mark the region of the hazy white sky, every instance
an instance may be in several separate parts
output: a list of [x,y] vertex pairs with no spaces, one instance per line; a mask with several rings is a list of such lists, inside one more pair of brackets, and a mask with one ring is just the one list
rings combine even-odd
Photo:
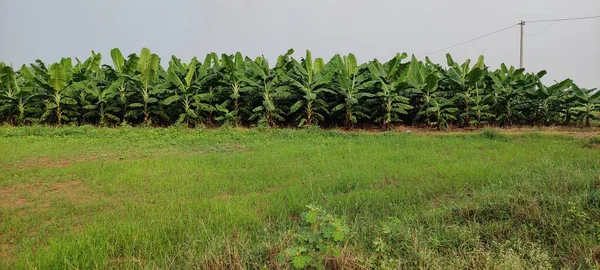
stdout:
[[[147,47],[167,61],[172,54],[187,60],[194,56],[204,56],[207,52],[230,53],[238,51],[250,56],[263,54],[273,61],[290,47],[296,50],[295,57],[300,58],[308,47],[314,55],[328,59],[335,53],[355,53],[361,62],[375,58],[386,60],[399,51],[423,55],[525,20],[535,20],[600,15],[600,0],[507,0],[499,1],[477,0],[422,0],[418,1],[382,0],[169,0],[0,0],[0,61],[17,66],[39,58],[47,62],[56,61],[64,56],[85,58],[93,50],[104,54],[104,62],[110,63],[109,50],[117,46],[126,54],[139,51],[143,47]],[[548,70],[547,81],[572,78],[582,87],[600,87],[600,19],[555,23],[540,35],[525,37],[525,66],[529,71]],[[519,27],[449,50],[456,60],[475,58],[481,54],[486,55],[486,63],[496,69],[501,62],[518,66]],[[549,23],[526,25],[525,33],[531,35],[542,31]],[[444,51],[430,56],[435,61],[445,63]]]

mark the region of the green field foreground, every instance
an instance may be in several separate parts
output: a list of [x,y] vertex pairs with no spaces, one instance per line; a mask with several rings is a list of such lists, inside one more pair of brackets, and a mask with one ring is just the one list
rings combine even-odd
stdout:
[[334,130],[222,129],[215,130],[172,128],[98,128],[85,126],[56,128],[42,127],[0,127],[0,269],[107,269],[286,269],[291,267],[275,258],[291,244],[291,233],[300,223],[299,216],[310,203],[345,221],[349,229],[341,246],[342,254],[317,263],[339,269],[387,269],[410,268],[443,269],[596,268],[600,267],[600,137],[590,134],[584,138],[536,133],[506,134],[496,131],[475,132],[467,134],[432,134],[343,132]]

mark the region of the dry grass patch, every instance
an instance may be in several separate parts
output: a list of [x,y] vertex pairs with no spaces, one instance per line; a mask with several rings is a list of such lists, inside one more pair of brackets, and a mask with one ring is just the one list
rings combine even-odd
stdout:
[[94,198],[93,193],[83,182],[77,180],[73,181],[46,183],[19,184],[2,188],[0,188],[0,208],[7,208],[11,209],[28,207],[35,204],[34,211],[44,211],[49,209],[51,205],[51,200],[56,199],[63,198],[68,201],[78,204],[83,204],[91,202]]
[[[103,197],[83,182],[78,180],[71,181],[40,183],[26,183],[0,188],[0,222],[15,222],[25,224],[17,230],[11,230],[0,235],[0,260],[9,258],[21,240],[23,236],[32,237],[50,237],[48,229],[54,224],[54,218],[60,212],[64,212],[63,206],[68,205],[72,205],[79,209],[83,209],[97,203]],[[83,210],[77,210],[75,215],[69,215],[61,217],[64,223],[66,220],[71,225],[67,228],[61,228],[71,231],[79,231],[83,230],[85,221],[88,217],[77,215]],[[56,230],[62,230],[57,227]]]
[[95,153],[91,154],[80,154],[71,156],[61,157],[29,157],[21,161],[15,161],[10,163],[13,167],[19,170],[28,170],[42,168],[65,168],[77,163],[84,162],[90,162],[102,160],[106,160],[117,159],[117,156],[115,154],[105,153]]

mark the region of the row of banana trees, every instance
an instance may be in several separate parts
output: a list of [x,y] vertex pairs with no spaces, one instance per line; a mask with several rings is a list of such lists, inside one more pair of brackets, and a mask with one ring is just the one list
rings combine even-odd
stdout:
[[600,103],[600,91],[580,88],[569,79],[548,86],[540,82],[546,71],[531,73],[502,64],[499,69],[491,70],[481,56],[474,64],[469,60],[458,64],[447,54],[447,68],[432,62],[427,58],[423,62],[406,54],[398,54],[385,63],[375,60],[359,65],[354,55],[336,55],[327,62],[322,58],[313,58],[309,50],[301,60],[293,59],[291,50],[279,57],[273,67],[263,56],[252,59],[239,53],[233,55],[210,53],[201,61],[195,58],[186,64],[173,55],[165,70],[159,56],[144,47],[140,54],[123,55],[119,49],[110,50],[112,65],[102,65],[102,54],[93,53],[87,60],[65,58],[48,66],[40,60],[17,69],[0,62],[0,121],[14,125],[38,124],[91,124],[103,126],[129,124],[166,126],[175,124],[193,126],[243,125],[294,126],[342,126],[348,128],[356,126],[376,126],[387,129],[399,124],[445,128],[450,125],[464,127],[527,125],[590,125],[593,119],[599,119]]

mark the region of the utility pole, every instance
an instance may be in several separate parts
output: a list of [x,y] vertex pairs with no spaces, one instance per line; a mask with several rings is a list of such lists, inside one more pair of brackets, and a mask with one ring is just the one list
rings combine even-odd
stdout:
[[523,68],[523,53],[524,55],[523,48],[524,50],[523,46],[524,30],[525,21],[522,21],[519,23],[521,31],[520,32],[520,68]]

